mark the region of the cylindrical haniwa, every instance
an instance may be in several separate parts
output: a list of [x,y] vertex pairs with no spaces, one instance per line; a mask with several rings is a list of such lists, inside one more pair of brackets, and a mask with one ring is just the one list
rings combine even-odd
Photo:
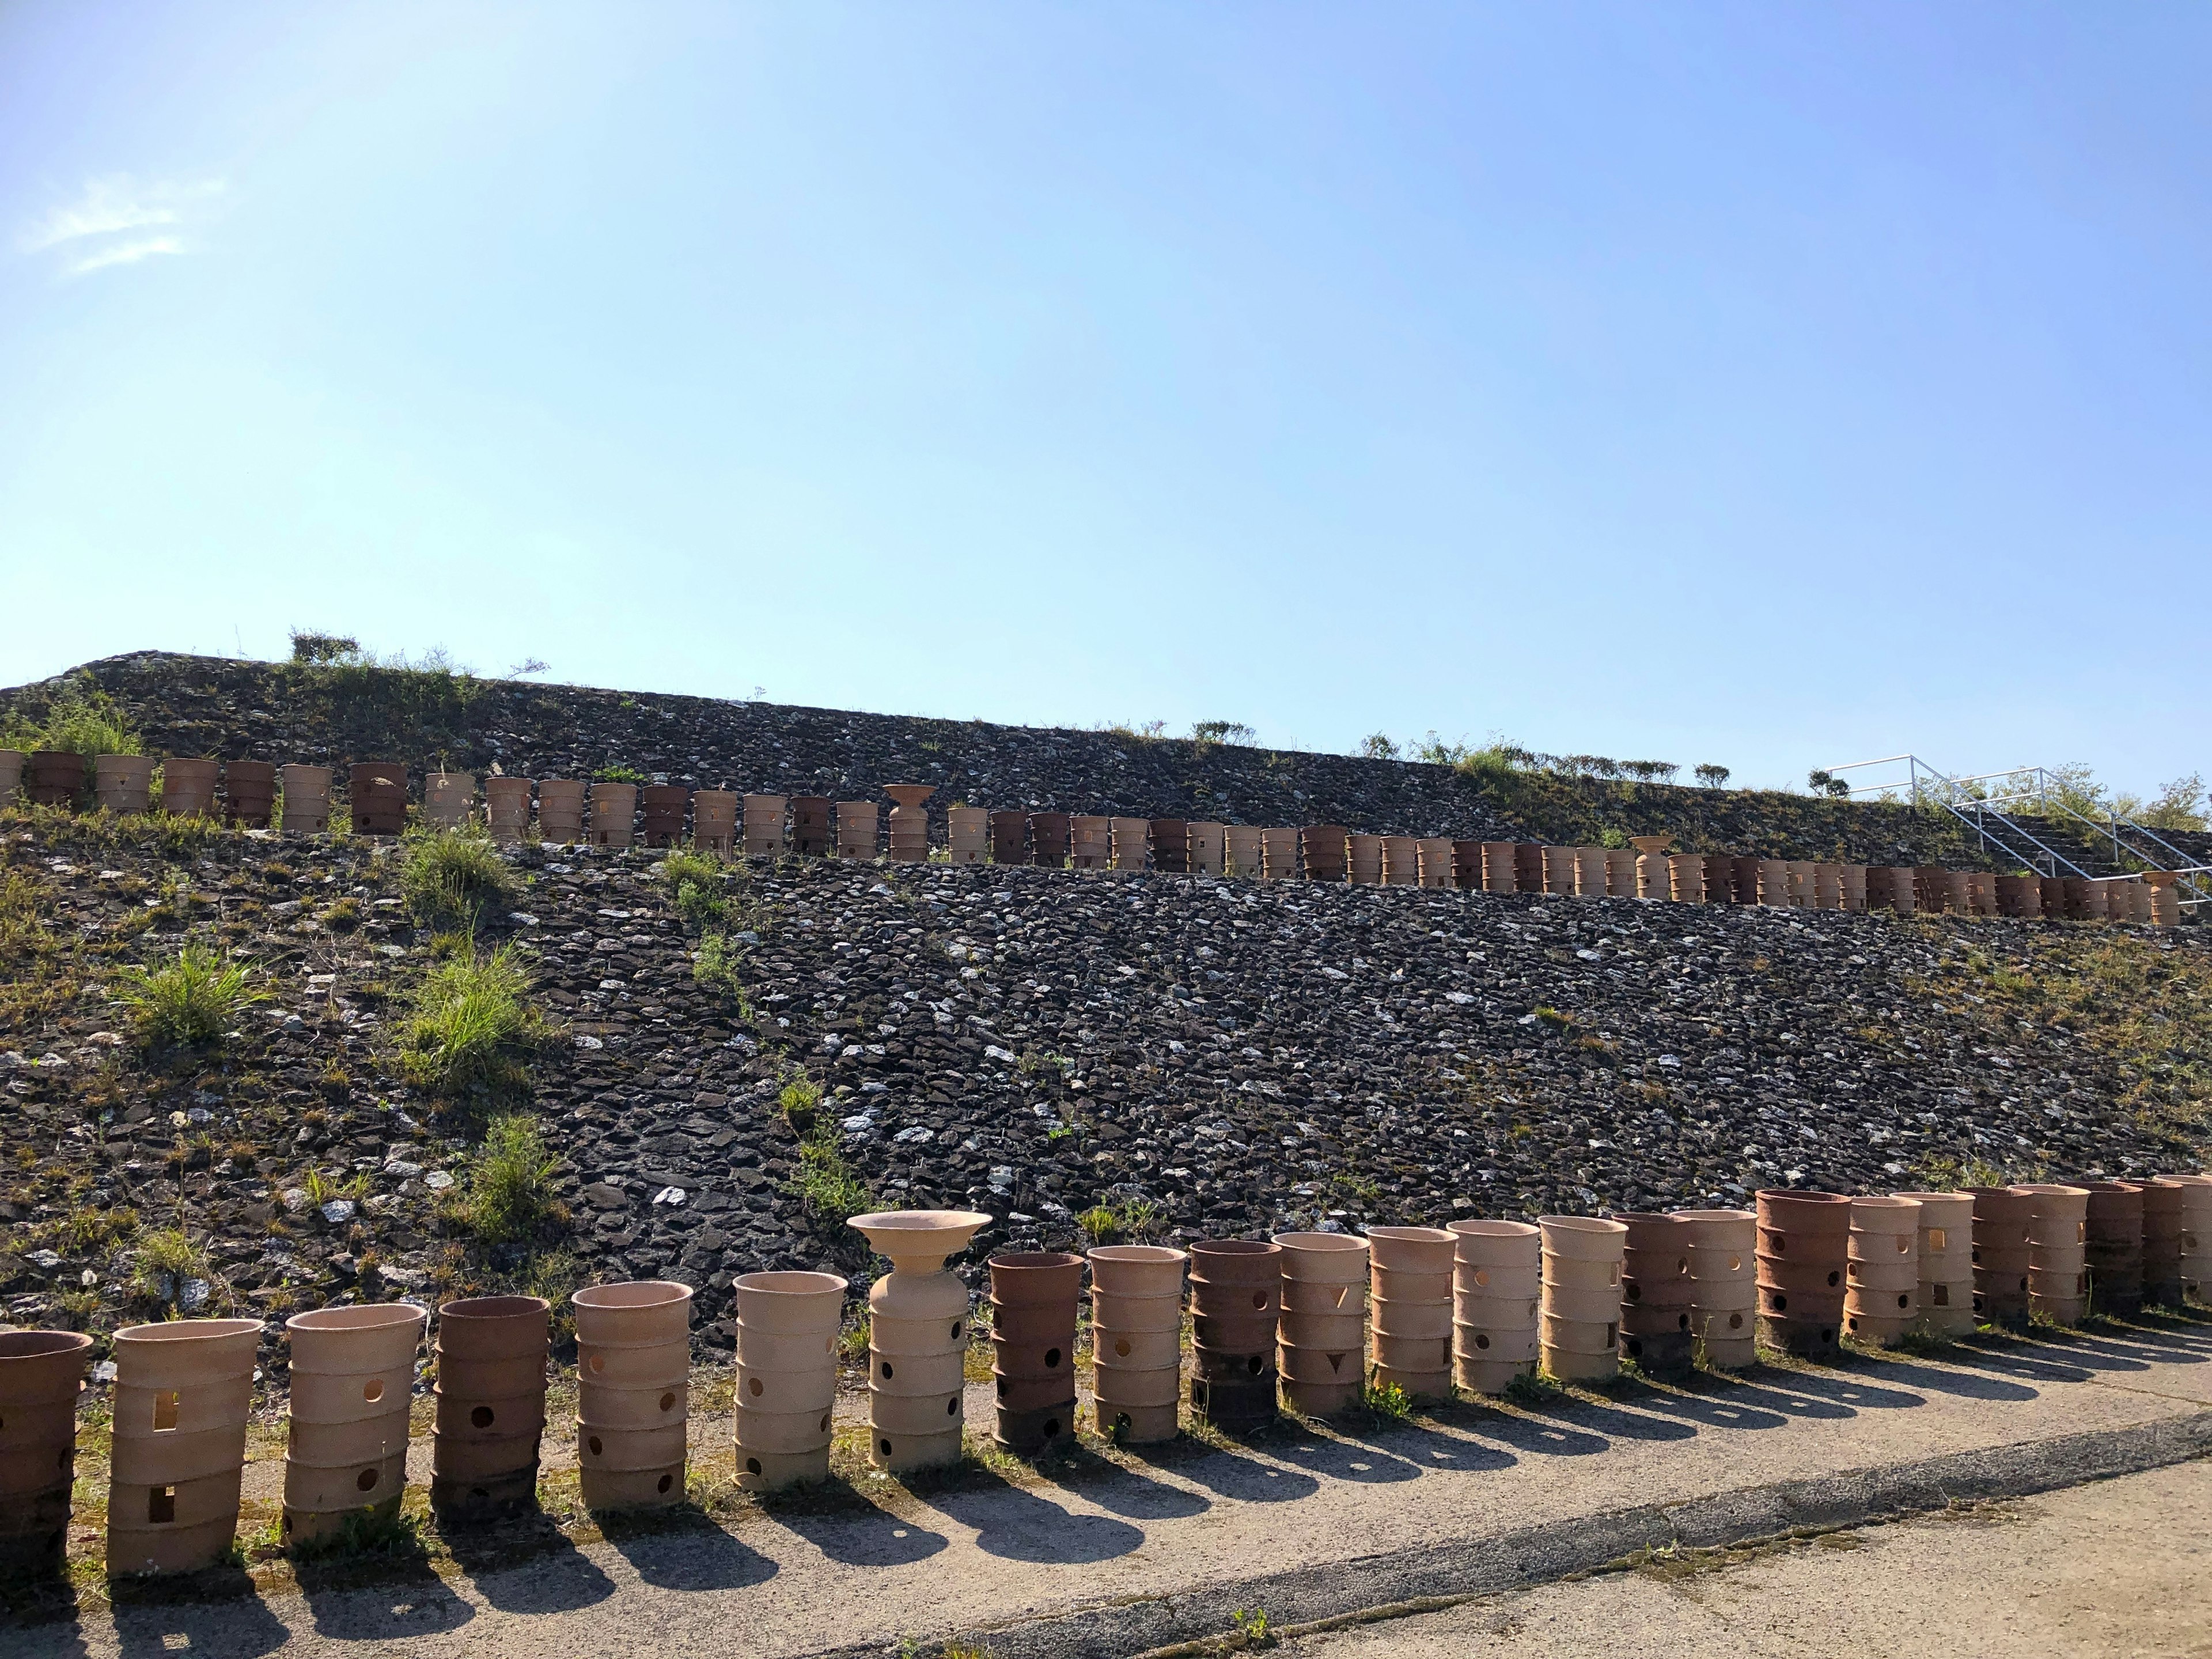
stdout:
[[1545,890],[1543,872],[1543,848],[1540,843],[1528,842],[1514,844],[1515,869],[1517,890],[1526,893],[1539,893]]
[[1214,877],[1221,876],[1225,870],[1228,825],[1214,821],[1188,821],[1189,867],[1193,873]]
[[592,845],[617,850],[630,848],[635,835],[638,787],[629,783],[601,781],[593,783],[589,790],[590,838]]
[[958,866],[984,863],[988,844],[989,813],[984,809],[956,803],[946,809],[949,861]]
[[1637,896],[1648,900],[1661,901],[1671,898],[1671,876],[1667,851],[1674,838],[1670,835],[1629,837],[1637,856]]
[[1707,902],[1705,870],[1707,860],[1702,854],[1671,854],[1667,860],[1669,873],[1670,897],[1676,902],[1700,903]]
[[1454,1278],[1458,1237],[1445,1229],[1412,1226],[1369,1228],[1370,1348],[1373,1384],[1378,1389],[1395,1385],[1413,1399],[1448,1399],[1450,1392]]
[[1866,866],[1848,863],[1837,866],[1839,873],[1841,900],[1840,908],[1847,913],[1860,914],[1868,909],[1867,883],[1868,870]]
[[21,787],[26,757],[22,751],[0,749],[0,809],[15,805]]
[[318,834],[328,831],[330,818],[330,791],[334,774],[331,768],[287,763],[279,769],[283,799],[280,828],[288,834]]
[[578,1351],[577,1448],[582,1501],[593,1510],[663,1506],[681,1503],[685,1496],[691,1287],[675,1281],[629,1281],[576,1291],[572,1298]]
[[407,773],[404,766],[397,762],[371,761],[354,763],[349,769],[349,804],[353,833],[359,835],[398,836],[404,830],[407,806]]
[[1778,859],[1763,858],[1757,860],[1757,902],[1763,906],[1786,908],[1791,904],[1790,865],[1788,861]]
[[838,1275],[818,1272],[786,1271],[745,1274],[733,1281],[736,1311],[735,1457],[738,1485],[746,1490],[766,1491],[827,1479],[837,1377],[837,1347],[848,1281]]
[[1282,1249],[1282,1310],[1278,1328],[1278,1361],[1285,1397],[1295,1411],[1310,1417],[1324,1417],[1343,1411],[1358,1401],[1365,1380],[1365,1293],[1370,1271],[1365,1240],[1339,1233],[1297,1232],[1274,1235],[1273,1241]]
[[434,1344],[438,1379],[434,1387],[431,1502],[441,1515],[457,1522],[520,1514],[534,1506],[544,1412],[550,1304],[542,1297],[514,1296],[459,1299],[439,1308]]
[[1626,1228],[1620,1297],[1618,1346],[1620,1358],[1634,1361],[1647,1375],[1665,1378],[1687,1375],[1695,1364],[1694,1293],[1690,1253],[1691,1225],[1672,1212],[1621,1212],[1611,1217]]
[[2180,896],[2177,885],[2179,877],[2175,872],[2153,872],[2145,874],[2142,879],[2143,913],[2137,918],[2161,929],[2177,928],[2181,923]]
[[538,781],[539,835],[544,842],[559,845],[574,845],[585,842],[588,786],[582,780],[541,779]]
[[799,856],[826,856],[830,854],[833,803],[824,796],[793,796],[789,799],[790,824],[789,832],[793,850]]
[[114,1339],[115,1376],[107,1535],[107,1566],[111,1574],[186,1571],[213,1565],[228,1554],[235,1537],[253,1370],[261,1328],[258,1319],[214,1319],[144,1325],[118,1331]]
[[0,1330],[0,1571],[13,1578],[52,1577],[64,1569],[73,1487],[77,1400],[82,1391],[93,1339],[84,1333],[44,1330]]
[[2212,1302],[2212,1176],[2197,1174],[2178,1174],[2161,1177],[2181,1187],[2177,1256],[2183,1292],[2202,1302]]
[[1264,863],[1262,831],[1256,826],[1231,824],[1224,826],[1225,872],[1245,880],[1262,878]]
[[1538,1218],[1542,1246],[1539,1351],[1545,1372],[1560,1381],[1600,1381],[1618,1374],[1623,1269],[1628,1229],[1620,1221],[1583,1217],[1548,1216]]
[[1030,862],[1028,842],[1029,817],[1024,811],[1009,810],[991,812],[988,816],[991,858],[993,862],[1002,865],[1023,865]]
[[1419,859],[1417,837],[1391,836],[1382,837],[1381,881],[1385,885],[1414,886],[1419,884]]
[[1153,869],[1163,873],[1189,873],[1193,866],[1191,861],[1191,825],[1188,820],[1176,818],[1156,818],[1150,821],[1149,830]]
[[1547,893],[1560,896],[1573,896],[1576,890],[1576,872],[1575,849],[1569,847],[1547,846],[1541,848],[1540,865],[1541,890]]
[[1755,1212],[1738,1209],[1675,1211],[1686,1231],[1691,1294],[1691,1324],[1693,1335],[1703,1344],[1708,1364],[1721,1370],[1742,1370],[1755,1364],[1758,1291],[1756,1274],[1757,1221]]
[[1814,864],[1814,908],[1826,910],[1843,909],[1842,866],[1832,862],[1820,861]]
[[525,836],[529,824],[532,786],[530,779],[497,775],[486,778],[484,787],[488,831],[492,840],[503,844],[519,843]]
[[1605,852],[1607,872],[1607,896],[1636,899],[1638,896],[1638,854],[1632,848],[1607,848]]
[[33,805],[73,809],[85,787],[86,763],[83,757],[75,751],[39,750],[28,754],[22,790]]
[[1480,890],[1481,887],[1482,856],[1480,842],[1473,840],[1456,839],[1452,842],[1453,885],[1459,890]]
[[989,1257],[995,1441],[1004,1449],[1026,1456],[1071,1441],[1075,1432],[1078,1310],[1084,1267],[1084,1257],[1066,1252],[1015,1252]]
[[1031,843],[1031,860],[1037,867],[1060,869],[1066,867],[1072,849],[1074,819],[1071,815],[1055,812],[1042,812],[1030,814],[1028,820]]
[[889,856],[893,861],[925,862],[928,855],[928,829],[927,802],[935,792],[934,786],[916,784],[886,785],[884,792],[895,801],[889,820]]
[[1455,1238],[1453,1292],[1453,1370],[1455,1385],[1466,1391],[1493,1395],[1504,1393],[1516,1377],[1533,1375],[1538,1358],[1541,1253],[1540,1229],[1529,1223],[1471,1218],[1451,1222],[1446,1229]]
[[1449,837],[1423,837],[1416,842],[1417,877],[1419,885],[1425,889],[1438,890],[1450,889],[1454,885],[1455,844]]
[[1072,816],[1070,822],[1071,845],[1069,863],[1077,870],[1103,870],[1111,864],[1111,817],[1095,814]]
[[1193,1326],[1189,1395],[1193,1414],[1230,1433],[1250,1432],[1277,1417],[1277,1334],[1283,1299],[1282,1248],[1273,1243],[1249,1239],[1196,1242],[1190,1247],[1189,1289]]
[[1265,879],[1272,881],[1294,879],[1298,872],[1298,852],[1299,833],[1294,827],[1262,828],[1260,833],[1260,865],[1258,873]]
[[2139,1312],[2143,1302],[2144,1189],[2138,1182],[2095,1180],[2080,1183],[2088,1193],[2084,1243],[2093,1306],[2100,1313],[2130,1315]]
[[876,1465],[895,1472],[957,1464],[962,1455],[963,1370],[969,1303],[965,1287],[944,1265],[949,1255],[963,1249],[992,1218],[981,1212],[940,1211],[878,1212],[849,1220],[893,1266],[870,1290],[871,1336],[869,1359],[870,1454]]
[[94,757],[95,800],[100,808],[114,814],[144,814],[150,810],[154,759],[147,756],[104,755]]
[[1574,849],[1576,872],[1576,896],[1585,898],[1603,898],[1608,896],[1607,850],[1600,847],[1579,847]]
[[2031,1195],[2008,1186],[1969,1188],[1972,1202],[1972,1238],[1974,1315],[1996,1325],[2021,1328],[2028,1322],[2028,1295],[2033,1201]]
[[692,841],[695,848],[726,857],[738,851],[742,798],[734,791],[702,789],[694,793],[691,802],[693,822]]
[[426,775],[422,818],[433,829],[452,831],[465,827],[470,820],[476,792],[476,780],[473,774],[437,771]]
[[1758,1223],[1757,1261],[1760,1332],[1771,1346],[1803,1357],[1832,1358],[1838,1353],[1845,1296],[1851,1200],[1846,1195],[1815,1191],[1765,1189],[1755,1194]]
[[1116,817],[1110,819],[1111,845],[1111,867],[1119,872],[1141,872],[1146,868],[1149,852],[1151,820],[1140,817]]
[[[220,763],[212,759],[164,756],[162,763],[162,811],[173,816],[215,816]],[[404,789],[403,771],[400,794],[400,811],[404,821]]]
[[283,1532],[287,1545],[314,1542],[340,1533],[352,1516],[386,1519],[398,1516],[405,1485],[415,1364],[427,1317],[426,1310],[410,1303],[322,1308],[292,1316],[285,1324],[290,1348],[289,1425],[285,1467]]
[[1364,885],[1381,884],[1382,878],[1383,836],[1369,834],[1352,834],[1348,842],[1348,877],[1352,884]]
[[2030,1315],[2040,1314],[2057,1325],[2077,1325],[2087,1313],[2089,1288],[2087,1259],[2087,1221],[2089,1192],[2082,1187],[2053,1183],[2024,1183],[2014,1189],[2030,1197],[2028,1291]]
[[1917,1305],[1921,1326],[1932,1334],[1948,1338],[1972,1334],[1975,1325],[1972,1224],[1974,1195],[1967,1191],[1904,1192],[1895,1196],[1918,1202],[1917,1255],[1919,1269]]
[[1518,890],[1517,861],[1515,843],[1508,842],[1486,842],[1481,843],[1482,860],[1482,890],[1492,893],[1512,893]]
[[682,843],[691,792],[684,786],[663,784],[641,787],[639,791],[641,832],[647,848],[675,848]]
[[[1312,881],[1342,883],[1346,878],[1346,849],[1350,833],[1345,826],[1334,824],[1312,824],[1297,832],[1303,856],[1304,878]],[[1286,875],[1291,872],[1287,863],[1285,867]]]
[[2153,1306],[2179,1305],[2184,1297],[2180,1261],[2185,1183],[2170,1177],[2152,1176],[2139,1182],[2143,1190],[2142,1279],[2144,1304]]
[[878,857],[879,812],[878,804],[872,801],[842,801],[836,804],[837,833],[836,855],[842,860],[871,861]]
[[787,817],[791,799],[786,795],[748,793],[742,796],[742,849],[746,857],[774,858],[782,856],[787,848]]
[[1917,1200],[1897,1196],[1866,1195],[1853,1198],[1847,1248],[1844,1328],[1857,1341],[1880,1346],[1893,1346],[1918,1324],[1920,1269],[1918,1246],[1921,1208]]
[[1178,1432],[1183,1279],[1188,1255],[1180,1249],[1147,1245],[1102,1246],[1087,1252],[1091,1279],[1092,1389],[1098,1431],[1125,1443],[1152,1443],[1172,1439]]

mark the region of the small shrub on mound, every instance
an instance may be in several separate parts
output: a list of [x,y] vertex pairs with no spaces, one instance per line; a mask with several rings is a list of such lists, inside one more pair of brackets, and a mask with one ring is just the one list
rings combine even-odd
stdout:
[[134,1015],[142,1041],[149,1044],[189,1046],[212,1042],[223,1036],[246,1006],[268,1000],[268,992],[252,984],[250,971],[242,964],[226,961],[206,945],[190,943],[173,960],[152,968],[132,966],[118,971],[113,994]]
[[503,946],[485,955],[453,955],[431,971],[418,988],[401,1037],[400,1063],[410,1084],[450,1097],[477,1090],[497,1091],[517,1088],[526,1081],[528,1064],[545,1035],[542,1014],[526,1000],[532,981],[526,964],[513,946]]
[[488,836],[467,831],[435,831],[410,836],[406,842],[401,872],[401,890],[410,913],[424,924],[472,926],[487,910],[511,906],[519,890],[515,875]]
[[483,1146],[471,1170],[465,1199],[458,1207],[457,1218],[483,1243],[511,1243],[532,1239],[556,1208],[550,1183],[558,1160],[547,1152],[541,1130],[533,1118],[520,1115],[498,1117],[489,1124]]

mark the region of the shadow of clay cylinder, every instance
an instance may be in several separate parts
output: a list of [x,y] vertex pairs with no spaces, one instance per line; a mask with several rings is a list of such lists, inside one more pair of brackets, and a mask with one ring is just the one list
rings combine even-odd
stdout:
[[186,1571],[210,1566],[227,1556],[235,1538],[252,1376],[261,1328],[257,1319],[215,1319],[138,1326],[118,1331],[114,1337],[115,1377],[107,1529],[107,1565],[110,1574]]
[[92,1345],[89,1334],[70,1331],[0,1330],[0,1571],[15,1577],[50,1577],[64,1571],[73,1488],[76,1413]]
[[353,1518],[386,1519],[398,1515],[404,1489],[415,1363],[427,1320],[425,1310],[407,1303],[319,1309],[292,1316],[285,1322],[290,1352],[290,1391],[282,1530],[287,1546],[319,1541],[340,1534]]
[[969,1298],[963,1285],[944,1267],[947,1257],[964,1249],[992,1218],[980,1212],[946,1211],[880,1212],[852,1218],[848,1224],[864,1234],[875,1252],[892,1261],[892,1272],[878,1279],[871,1289],[870,1453],[872,1462],[892,1472],[957,1464],[962,1456],[962,1395]]
[[745,1490],[765,1491],[828,1478],[837,1372],[837,1351],[848,1280],[833,1273],[787,1270],[746,1274],[735,1279],[737,1376],[733,1433],[738,1483]]

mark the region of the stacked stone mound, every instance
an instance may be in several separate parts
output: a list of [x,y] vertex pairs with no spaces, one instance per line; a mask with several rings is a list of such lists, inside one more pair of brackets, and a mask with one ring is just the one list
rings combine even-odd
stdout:
[[1705,1348],[1709,1364],[1719,1370],[1741,1370],[1756,1363],[1758,1287],[1756,1275],[1757,1217],[1752,1211],[1723,1209],[1676,1212],[1686,1229],[1691,1292],[1692,1331]]
[[1183,1277],[1188,1256],[1182,1250],[1156,1245],[1099,1246],[1088,1253],[1091,1279],[1093,1365],[1092,1385],[1098,1431],[1126,1443],[1150,1443],[1172,1439],[1178,1432]]
[[688,1389],[691,1288],[675,1281],[636,1281],[588,1287],[572,1297],[578,1352],[577,1449],[583,1503],[593,1510],[664,1506],[684,1502],[688,1453]]
[[737,1322],[734,1436],[738,1485],[747,1490],[767,1491],[828,1478],[837,1372],[837,1347],[848,1280],[826,1272],[783,1271],[741,1275],[734,1283]]
[[1455,1237],[1453,1292],[1453,1374],[1455,1385],[1469,1393],[1503,1395],[1516,1378],[1533,1375],[1539,1358],[1541,1247],[1540,1229],[1530,1224],[1503,1220],[1468,1219],[1452,1222],[1447,1229]]

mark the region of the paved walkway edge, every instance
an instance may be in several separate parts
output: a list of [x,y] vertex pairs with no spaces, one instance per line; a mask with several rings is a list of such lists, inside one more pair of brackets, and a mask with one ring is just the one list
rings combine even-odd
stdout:
[[[1954,1503],[2022,1497],[2212,1455],[2212,1411],[2200,1411],[2123,1429],[2052,1437],[1766,1485],[1672,1504],[1636,1506],[1144,1599],[1092,1605],[1042,1618],[937,1634],[934,1644],[966,1640],[984,1645],[994,1659],[1122,1659],[1229,1633],[1238,1609],[1264,1608],[1275,1631],[1395,1607],[1409,1613],[1542,1583],[1603,1566],[1643,1551],[1744,1545],[1802,1528],[1834,1529],[1942,1510]],[[821,1650],[806,1659],[880,1659],[880,1646]]]

